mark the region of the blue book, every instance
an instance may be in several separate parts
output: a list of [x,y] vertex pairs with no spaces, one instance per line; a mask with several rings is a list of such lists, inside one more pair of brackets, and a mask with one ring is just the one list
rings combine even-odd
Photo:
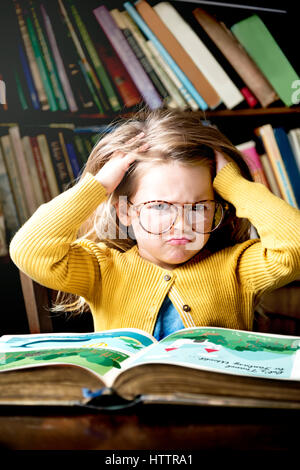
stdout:
[[18,44],[19,53],[23,70],[26,80],[30,95],[31,100],[34,108],[35,109],[39,110],[40,108],[40,104],[35,86],[33,80],[29,66],[26,56],[21,43]]
[[137,25],[147,38],[152,41],[155,46],[160,54],[167,63],[171,68],[177,77],[188,91],[200,108],[201,110],[205,110],[209,107],[207,104],[197,91],[194,86],[188,78],[167,51],[148,26],[143,19],[130,2],[125,2],[123,5]]
[[274,128],[274,133],[276,140],[278,146],[290,181],[291,185],[293,189],[296,200],[300,208],[300,175],[293,151],[290,144],[287,134],[283,128],[279,127],[280,128]]
[[80,172],[80,168],[75,150],[73,144],[70,142],[66,142],[67,154],[68,152],[69,159],[72,169],[75,178],[77,178],[78,177]]

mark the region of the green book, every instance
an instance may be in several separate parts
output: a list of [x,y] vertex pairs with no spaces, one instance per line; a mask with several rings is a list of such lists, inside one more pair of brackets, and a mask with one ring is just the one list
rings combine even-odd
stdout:
[[76,24],[86,48],[88,52],[97,74],[99,79],[100,80],[107,95],[112,109],[116,112],[121,110],[121,106],[119,102],[118,98],[112,86],[108,75],[98,55],[85,24],[84,24],[76,7],[71,0],[69,4]]
[[27,15],[26,21],[28,32],[32,45],[41,77],[46,92],[50,107],[50,111],[57,111],[58,107],[55,95],[50,78],[48,74],[47,68],[40,48],[38,40],[31,18]]
[[295,81],[299,79],[298,75],[281,49],[261,19],[256,14],[233,25],[231,29],[233,33],[272,85],[278,94],[281,100],[288,106],[295,104],[292,100],[292,95],[294,90],[292,86]]
[[65,98],[56,67],[55,62],[50,52],[50,49],[48,44],[44,33],[41,26],[40,20],[37,13],[35,4],[30,0],[30,8],[34,25],[36,29],[36,31],[40,46],[43,56],[53,88],[57,102],[59,106],[60,110],[66,111],[68,108],[67,102]]

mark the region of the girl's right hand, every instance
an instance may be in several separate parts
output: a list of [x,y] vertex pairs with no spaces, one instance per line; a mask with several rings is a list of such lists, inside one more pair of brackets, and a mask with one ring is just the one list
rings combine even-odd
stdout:
[[[120,150],[118,150],[113,153],[111,157],[103,166],[98,172],[95,177],[103,186],[106,190],[108,194],[112,193],[122,180],[131,163],[133,163],[137,156],[133,153],[126,153]],[[139,141],[145,135],[143,131],[141,133],[129,140],[127,143],[132,143],[135,141]],[[137,151],[142,152],[149,148],[149,144],[147,143],[137,148]]]

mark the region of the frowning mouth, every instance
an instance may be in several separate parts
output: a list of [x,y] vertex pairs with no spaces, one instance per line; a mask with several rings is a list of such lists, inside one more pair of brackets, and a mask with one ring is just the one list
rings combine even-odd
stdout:
[[167,240],[167,243],[171,245],[186,245],[186,244],[191,242],[191,240],[187,238],[183,237],[181,238],[174,238]]

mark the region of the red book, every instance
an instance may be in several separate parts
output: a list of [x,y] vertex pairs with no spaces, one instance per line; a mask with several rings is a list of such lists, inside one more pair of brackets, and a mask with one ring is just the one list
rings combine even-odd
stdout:
[[129,108],[138,104],[142,99],[140,94],[131,78],[126,69],[115,53],[108,48],[102,45],[97,44],[97,48],[99,55],[103,61],[108,72],[119,94],[123,101],[125,106]]

